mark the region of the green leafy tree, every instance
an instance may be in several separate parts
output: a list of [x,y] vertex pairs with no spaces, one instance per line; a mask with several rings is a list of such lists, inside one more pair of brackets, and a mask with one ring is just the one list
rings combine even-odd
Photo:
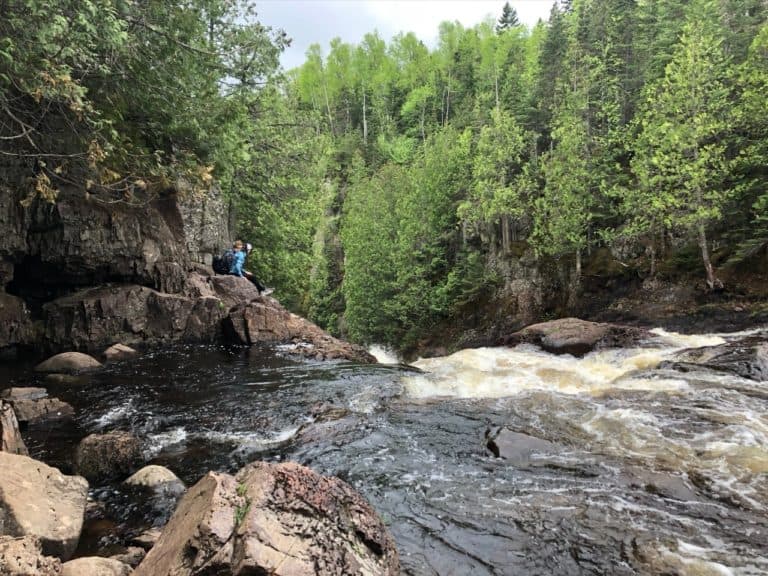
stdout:
[[696,0],[683,29],[682,36],[662,79],[648,90],[644,107],[638,120],[640,132],[634,145],[635,155],[631,166],[637,178],[637,185],[626,194],[633,231],[640,232],[656,229],[680,229],[692,232],[697,240],[706,274],[707,285],[711,288],[722,286],[712,265],[706,227],[721,218],[724,204],[730,193],[727,182],[729,167],[723,136],[728,129],[730,104],[727,77],[728,61],[723,52],[722,39],[718,33],[716,6],[708,0]]

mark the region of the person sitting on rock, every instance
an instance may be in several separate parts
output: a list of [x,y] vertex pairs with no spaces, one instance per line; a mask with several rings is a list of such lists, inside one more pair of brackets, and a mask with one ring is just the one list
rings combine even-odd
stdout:
[[229,273],[236,276],[244,277],[251,281],[257,288],[260,295],[267,295],[271,293],[273,289],[267,289],[257,278],[254,274],[248,271],[243,268],[247,254],[252,248],[250,244],[245,245],[241,240],[237,240],[233,245],[234,257]]

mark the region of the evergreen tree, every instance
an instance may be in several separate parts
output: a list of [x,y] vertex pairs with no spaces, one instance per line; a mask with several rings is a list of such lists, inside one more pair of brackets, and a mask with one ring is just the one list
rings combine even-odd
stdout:
[[503,7],[501,15],[496,26],[496,32],[500,34],[501,33],[520,24],[516,10],[507,1]]
[[645,104],[638,121],[641,131],[634,145],[635,151],[632,167],[639,183],[626,194],[634,232],[673,229],[691,232],[697,240],[706,274],[707,285],[712,289],[722,285],[716,275],[711,259],[707,233],[708,224],[721,218],[724,204],[730,193],[727,182],[729,170],[724,137],[729,123],[729,88],[726,78],[728,62],[723,52],[723,39],[718,33],[718,16],[715,4],[709,0],[695,0],[683,29],[682,36],[662,79],[648,90]]

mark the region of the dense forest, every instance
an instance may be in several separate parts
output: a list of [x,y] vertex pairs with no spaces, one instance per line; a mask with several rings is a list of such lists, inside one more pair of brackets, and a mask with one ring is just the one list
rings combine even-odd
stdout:
[[725,290],[718,270],[768,243],[768,4],[763,0],[576,0],[554,3],[548,20],[530,29],[520,24],[513,8],[472,28],[444,21],[433,49],[409,32],[387,41],[372,31],[356,46],[335,39],[327,49],[313,45],[300,68],[281,72],[278,57],[290,38],[259,23],[256,8],[235,0],[0,0],[0,164],[7,169],[0,185],[21,186],[7,166],[23,166],[30,200],[40,197],[53,202],[60,186],[79,186],[97,202],[145,202],[171,189],[190,194],[217,185],[237,207],[239,234],[256,245],[251,265],[277,292],[284,303],[330,330],[354,340],[408,346],[491,294],[502,284],[498,263],[529,250],[540,261],[554,262],[568,277],[569,298],[578,299],[584,263],[598,248],[642,247],[641,256],[621,265],[639,267],[648,278],[664,273],[663,263],[671,251],[689,247],[707,290]]

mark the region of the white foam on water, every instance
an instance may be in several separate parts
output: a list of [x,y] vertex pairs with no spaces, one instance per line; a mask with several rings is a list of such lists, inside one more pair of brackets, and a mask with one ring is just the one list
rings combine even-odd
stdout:
[[374,356],[379,363],[384,364],[397,364],[401,361],[393,350],[385,346],[376,344],[370,346],[369,353]]
[[94,421],[97,429],[102,429],[114,423],[126,418],[130,415],[136,413],[136,411],[131,400],[122,405],[111,409]]
[[163,432],[147,435],[145,450],[146,457],[150,458],[158,454],[164,449],[170,446],[183,443],[188,439],[189,435],[186,429],[182,427],[179,427]]

